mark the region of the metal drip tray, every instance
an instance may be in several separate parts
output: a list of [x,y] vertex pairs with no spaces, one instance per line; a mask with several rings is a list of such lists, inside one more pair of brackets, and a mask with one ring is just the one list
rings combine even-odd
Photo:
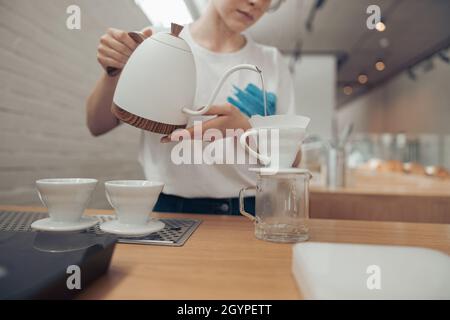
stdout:
[[[153,233],[144,237],[134,238],[119,237],[118,242],[123,243],[161,245],[168,246],[183,246],[184,244],[200,224],[202,220],[192,219],[158,219],[165,224],[165,228],[158,232]],[[0,231],[10,231],[29,232],[33,231],[30,226],[34,221],[48,217],[47,213],[37,212],[2,211],[1,211],[0,212]],[[93,217],[96,217],[100,223],[116,219],[113,215],[97,215]],[[99,234],[105,234],[99,228],[99,223],[97,225],[83,232]]]

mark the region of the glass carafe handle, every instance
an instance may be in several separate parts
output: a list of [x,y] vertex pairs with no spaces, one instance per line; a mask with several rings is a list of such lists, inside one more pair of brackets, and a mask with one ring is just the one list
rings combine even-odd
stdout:
[[258,221],[257,220],[256,217],[249,213],[245,211],[244,200],[245,195],[245,191],[249,190],[250,189],[257,189],[254,187],[247,187],[242,189],[241,189],[239,193],[239,209],[241,214],[249,219],[254,222]]

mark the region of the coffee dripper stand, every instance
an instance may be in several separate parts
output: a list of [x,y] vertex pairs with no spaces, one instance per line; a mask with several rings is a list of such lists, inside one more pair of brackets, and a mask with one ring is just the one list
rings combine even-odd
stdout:
[[[255,225],[255,235],[257,239],[275,242],[282,242],[289,243],[305,241],[309,238],[309,233],[307,221],[309,217],[309,182],[312,176],[308,170],[297,168],[301,161],[301,152],[299,148],[297,156],[290,167],[283,168],[279,165],[275,167],[250,168],[249,170],[257,174],[256,187],[247,187],[240,190],[239,195],[239,205],[240,213],[252,221]],[[244,199],[246,192],[253,190],[255,194],[255,215],[248,213],[244,207]],[[268,164],[266,160],[261,162],[266,165]],[[295,146],[295,142],[291,145]],[[251,151],[250,147],[247,151]]]

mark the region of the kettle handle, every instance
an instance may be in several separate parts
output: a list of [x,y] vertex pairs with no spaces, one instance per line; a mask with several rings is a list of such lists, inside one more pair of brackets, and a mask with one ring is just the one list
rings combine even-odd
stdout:
[[[136,31],[131,31],[133,32],[128,32],[128,34],[138,45],[142,43],[145,39],[144,35],[140,32]],[[113,77],[117,75],[121,72],[121,69],[113,67],[108,66],[107,68],[106,66],[106,71],[108,75],[108,76]]]
[[183,112],[191,116],[202,115],[209,111],[209,110],[211,106],[214,102],[221,88],[228,77],[233,73],[239,70],[245,69],[248,70],[256,72],[260,74],[261,74],[262,71],[256,66],[251,64],[241,64],[235,66],[230,69],[223,75],[215,89],[207,105],[198,110],[193,110],[189,108],[186,107],[182,109]]

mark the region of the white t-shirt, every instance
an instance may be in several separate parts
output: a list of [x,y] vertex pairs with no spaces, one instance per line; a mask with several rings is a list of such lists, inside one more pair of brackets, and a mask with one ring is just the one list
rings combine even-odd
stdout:
[[[256,179],[255,173],[247,171],[250,167],[254,167],[257,165],[243,164],[183,164],[178,165],[173,163],[171,159],[171,151],[178,142],[172,142],[163,144],[159,141],[163,135],[142,131],[140,144],[139,161],[148,180],[159,180],[165,182],[164,193],[190,198],[198,198],[202,197],[219,198],[237,197],[241,188],[255,185]],[[180,35],[191,47],[196,65],[197,75],[197,88],[194,106],[201,106],[207,103],[218,82],[225,72],[232,67],[239,64],[252,64],[258,66],[262,71],[264,76],[266,91],[272,93],[276,96],[276,114],[295,114],[295,109],[293,83],[287,66],[280,53],[276,48],[262,45],[256,43],[246,36],[247,41],[244,47],[233,53],[218,53],[212,52],[195,43],[189,31],[190,27],[186,26]],[[234,91],[233,85],[243,89],[251,82],[261,88],[260,79],[257,73],[245,69],[232,74],[224,84],[214,103],[219,106],[227,103],[227,97],[233,96]],[[192,117],[190,124],[195,120],[207,120],[211,117]],[[241,147],[235,143],[227,146],[237,149]],[[204,147],[211,142],[203,142]]]

